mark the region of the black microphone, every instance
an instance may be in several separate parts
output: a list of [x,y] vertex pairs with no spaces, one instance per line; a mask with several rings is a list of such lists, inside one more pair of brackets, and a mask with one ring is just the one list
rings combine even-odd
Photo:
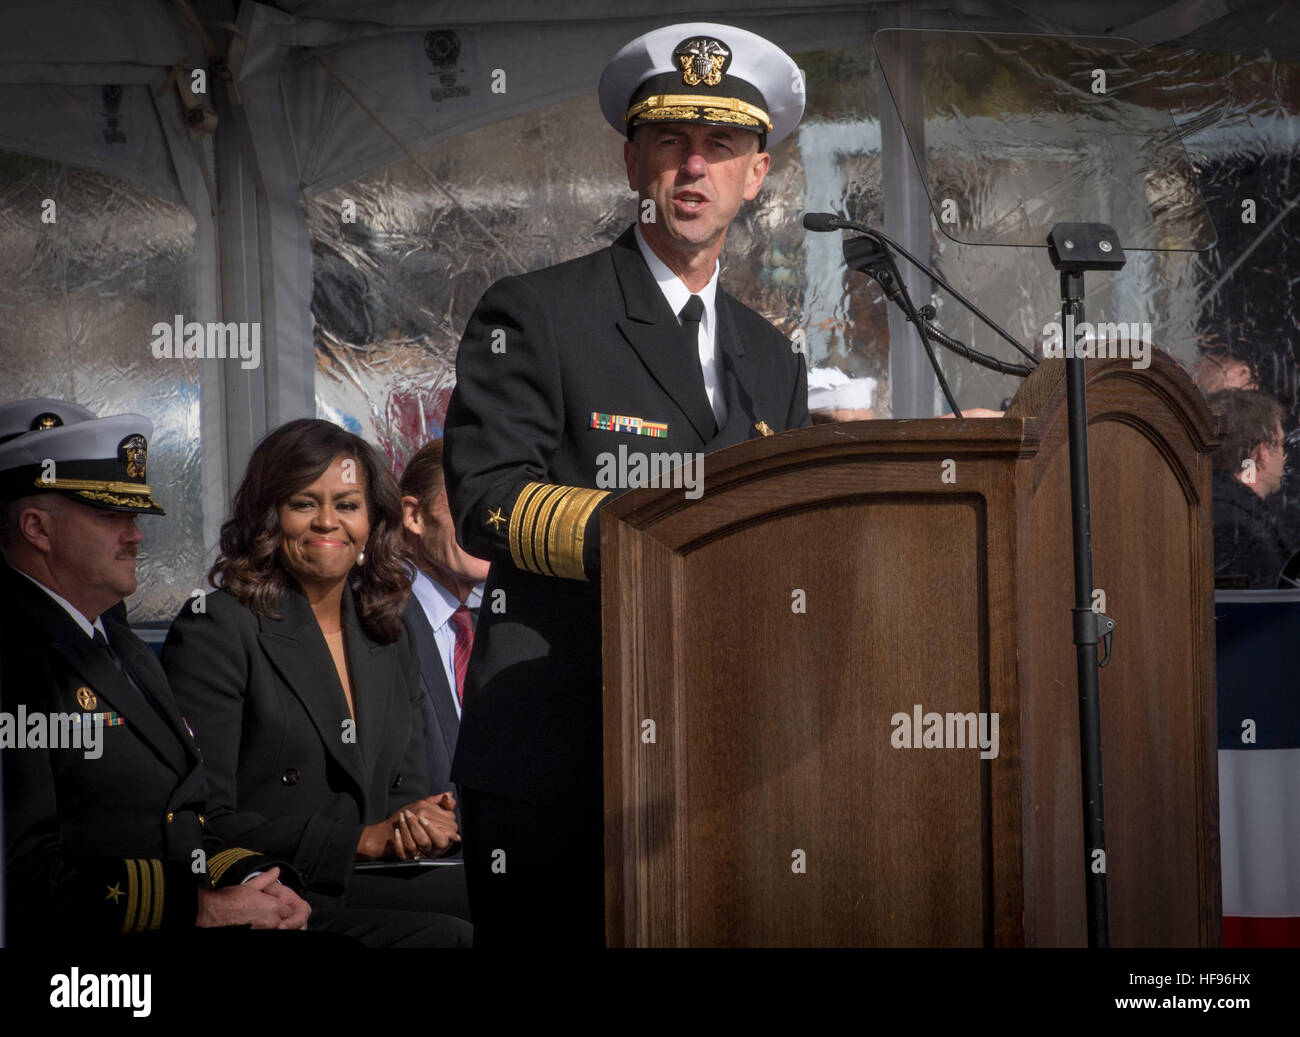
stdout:
[[[887,258],[887,248],[894,250],[933,281],[940,285],[980,320],[1034,364],[1038,364],[1038,358],[940,276],[892,239],[868,226],[830,213],[820,212],[809,212],[804,214],[802,222],[805,229],[816,232],[826,232],[843,229],[856,231],[866,236],[877,248],[872,248],[862,239],[850,239],[845,242],[845,252],[850,268],[866,272],[864,265],[854,265],[855,258],[873,262]],[[895,290],[888,296],[892,301],[899,292]],[[882,285],[888,294],[891,290],[888,286]],[[908,320],[913,319],[909,311]],[[1020,373],[1018,369],[1011,373]]]
[[820,212],[809,212],[804,214],[802,223],[805,229],[817,232],[827,232],[842,229],[856,229],[855,225],[851,222],[833,214]]

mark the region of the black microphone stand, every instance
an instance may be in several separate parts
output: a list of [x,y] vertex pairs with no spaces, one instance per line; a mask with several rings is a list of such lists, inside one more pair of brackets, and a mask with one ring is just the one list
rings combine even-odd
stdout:
[[[1103,794],[1099,668],[1109,663],[1115,621],[1093,609],[1093,580],[1084,357],[1076,347],[1076,332],[1084,319],[1084,272],[1088,270],[1119,270],[1126,261],[1115,230],[1105,224],[1055,224],[1048,236],[1049,257],[1060,274],[1062,331],[1066,366],[1075,602],[1072,611],[1077,660],[1088,940],[1090,949],[1109,946]],[[1098,662],[1096,644],[1104,642],[1105,656]]]

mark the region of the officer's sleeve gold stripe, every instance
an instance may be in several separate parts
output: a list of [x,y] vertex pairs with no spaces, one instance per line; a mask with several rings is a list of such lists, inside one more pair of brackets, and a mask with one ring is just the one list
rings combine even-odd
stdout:
[[531,543],[526,533],[526,518],[535,509],[537,497],[546,490],[546,484],[535,483],[526,485],[511,513],[509,528],[512,546],[512,556],[517,553],[516,563],[520,568],[530,571],[536,571],[531,559]]
[[555,576],[554,562],[550,556],[549,548],[550,540],[555,524],[574,496],[581,492],[580,487],[560,487],[561,492],[551,495],[539,512],[532,534],[533,552],[545,574]]
[[556,576],[572,578],[568,555],[565,548],[565,544],[575,506],[580,505],[590,490],[575,487],[560,500],[556,502],[556,507],[546,530],[546,540],[544,548],[550,565]]
[[574,541],[573,548],[576,570],[582,579],[586,579],[583,563],[585,544],[585,537],[590,517],[605,499],[610,496],[610,491],[600,490],[594,490],[589,500],[585,502],[575,517],[574,524]]
[[592,513],[609,494],[607,490],[581,489],[571,500],[565,514],[552,524],[549,548],[549,556],[557,576],[579,580],[587,580],[583,564],[583,558],[586,527]]
[[215,886],[234,863],[246,857],[255,856],[255,851],[242,848],[231,848],[214,855],[208,862],[208,874],[210,882]]
[[507,529],[508,541],[512,558],[517,568],[524,569],[530,568],[525,564],[522,552],[522,523],[521,518],[523,511],[533,494],[546,485],[541,483],[527,483],[520,492],[511,510]]
[[140,880],[140,893],[138,910],[133,926],[133,932],[143,932],[152,907],[152,891],[151,874],[147,866],[147,860],[138,859],[136,863]]
[[508,539],[512,558],[518,568],[543,575],[586,580],[582,560],[586,524],[592,513],[610,491],[553,484],[527,483],[512,508],[508,531]]
[[123,935],[129,933],[134,925],[139,894],[139,886],[136,869],[136,862],[132,859],[123,859],[127,880],[127,901],[121,931]]
[[525,560],[531,562],[530,570],[549,577],[555,575],[546,557],[544,532],[557,505],[573,488],[557,484],[548,486],[533,497],[530,503],[530,512],[524,516],[524,527],[521,533]]
[[519,568],[536,573],[551,575],[541,568],[534,549],[533,530],[537,513],[545,499],[564,487],[553,484],[529,483],[524,488],[511,512],[509,534],[513,558]]
[[151,859],[149,863],[152,867],[153,875],[153,884],[154,894],[152,915],[149,921],[149,929],[154,930],[160,929],[164,905],[165,887],[161,861],[157,859]]

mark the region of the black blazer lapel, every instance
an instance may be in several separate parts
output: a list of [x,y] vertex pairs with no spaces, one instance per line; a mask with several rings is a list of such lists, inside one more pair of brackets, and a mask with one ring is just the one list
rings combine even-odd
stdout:
[[[421,686],[431,706],[438,725],[440,738],[445,748],[448,762],[452,758],[459,731],[459,719],[451,699],[452,691],[447,680],[444,666],[428,619],[418,599],[413,595],[407,603],[408,623],[419,657]],[[431,732],[426,732],[426,737],[432,737]]]
[[[396,655],[394,646],[377,643],[368,638],[361,626],[351,590],[345,590],[343,597],[343,624],[346,651],[350,668],[360,745],[364,761],[376,759],[376,749],[389,722],[390,690],[393,685],[393,671]],[[404,716],[402,722],[409,726]]]
[[[327,645],[305,595],[292,583],[276,605],[281,619],[259,616],[259,641],[269,660],[291,692],[302,702],[327,750],[354,781],[364,797],[368,789],[359,740],[344,741],[344,721],[349,720],[346,699]],[[360,684],[354,671],[354,688]],[[365,718],[358,718],[358,728]],[[350,638],[345,633],[345,645]]]
[[710,440],[717,432],[716,420],[705,389],[697,351],[685,340],[681,327],[650,272],[638,248],[633,231],[629,229],[611,247],[612,259],[623,296],[626,316],[618,320],[617,326],[661,388],[677,404],[702,440]]

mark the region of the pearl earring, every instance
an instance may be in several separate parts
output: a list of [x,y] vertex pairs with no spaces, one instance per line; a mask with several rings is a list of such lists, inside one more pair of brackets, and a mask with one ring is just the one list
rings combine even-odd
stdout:
[[365,560],[365,553],[364,548],[359,552],[356,561],[355,565],[362,565]]

